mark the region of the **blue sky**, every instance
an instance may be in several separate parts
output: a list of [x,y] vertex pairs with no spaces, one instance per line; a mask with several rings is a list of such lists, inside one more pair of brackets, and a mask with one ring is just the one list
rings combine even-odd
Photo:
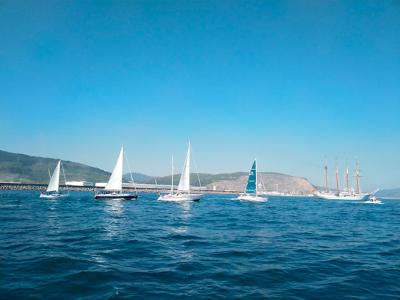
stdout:
[[0,78],[1,94],[0,149],[77,161],[110,170],[123,143],[135,171],[157,175],[168,174],[170,155],[175,154],[177,168],[182,166],[187,140],[190,136],[199,171],[214,173],[247,170],[256,156],[262,170],[280,172],[307,177],[316,184],[322,183],[322,168],[325,158],[333,168],[336,160],[342,169],[347,162],[353,166],[356,158],[361,161],[365,188],[400,186],[400,5],[398,1],[0,1]]

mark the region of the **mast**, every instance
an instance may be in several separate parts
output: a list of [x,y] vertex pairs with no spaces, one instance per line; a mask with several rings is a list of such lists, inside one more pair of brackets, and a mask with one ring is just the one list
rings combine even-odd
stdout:
[[356,181],[356,193],[359,194],[361,193],[360,184],[360,176],[361,178],[360,172],[359,163],[357,160],[356,165],[355,177]]
[[255,193],[256,191],[256,198],[258,194],[258,179],[257,164],[257,160],[255,159],[256,166],[255,170],[256,172],[256,176],[255,180],[256,188]]
[[328,167],[326,163],[324,168],[325,172],[325,190],[328,194],[329,191],[328,178]]
[[174,161],[173,156],[172,154],[171,163],[171,195],[173,195],[173,191],[174,177]]
[[338,194],[339,192],[339,172],[337,164],[336,166],[336,188]]
[[191,152],[191,143],[189,139],[188,145],[189,143],[188,147],[187,164],[187,177],[188,179],[187,178],[188,184],[188,194],[190,194],[190,168]]
[[346,190],[348,194],[350,192],[349,185],[349,170],[347,165],[346,168]]
[[67,185],[65,173],[63,165],[60,160],[60,164],[64,179],[65,186],[67,191],[68,191],[68,185]]
[[[124,155],[125,161],[126,159],[126,164],[127,164],[130,176],[130,180],[133,185],[135,192],[136,194],[137,192],[137,190],[135,182],[133,176],[132,170],[130,166],[130,163],[129,163],[127,155]],[[155,181],[157,187],[157,183],[155,179]]]

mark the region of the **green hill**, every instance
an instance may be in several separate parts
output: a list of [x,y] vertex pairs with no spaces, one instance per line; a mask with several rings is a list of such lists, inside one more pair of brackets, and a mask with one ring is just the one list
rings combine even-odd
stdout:
[[145,183],[149,182],[154,183],[154,177],[143,174],[142,173],[132,172],[131,174],[129,173],[124,174],[123,178],[124,182],[130,182],[132,178],[133,179],[135,183]]
[[[0,182],[39,183],[47,184],[49,180],[49,170],[52,171],[57,163],[58,159],[37,157],[21,154],[12,153],[0,150]],[[238,191],[243,190],[247,180],[248,172],[235,172],[233,173],[211,174],[202,173],[200,174],[191,174],[191,182],[192,186],[206,186],[210,189],[215,190],[234,190]],[[259,178],[260,182],[266,190],[274,190],[278,187],[280,192],[302,193],[311,193],[315,188],[304,178],[277,173],[269,173],[261,172]],[[63,160],[63,165],[67,181],[107,182],[110,175],[110,173],[103,170],[78,163]],[[157,177],[157,178],[139,173],[132,173],[134,180],[138,183],[145,183],[154,184],[156,178],[158,184],[170,185],[171,181],[171,176]],[[177,185],[180,179],[180,173],[174,176],[174,184]],[[124,174],[124,181],[130,181],[130,174]]]
[[[259,183],[264,190],[271,191],[276,191],[276,187],[281,192],[300,194],[308,194],[313,192],[316,188],[306,179],[301,177],[297,177],[279,173],[269,172],[259,172]],[[202,173],[198,174],[191,174],[191,186],[199,186],[199,178],[200,180],[201,186],[206,187],[211,190],[221,191],[225,190],[242,191],[247,183],[248,172],[233,172],[235,173],[211,174],[206,174]],[[169,185],[171,182],[171,176],[165,176],[156,178],[158,184],[162,184]],[[180,174],[176,174],[174,177],[174,183],[176,186],[179,182]],[[154,183],[154,179],[152,179],[147,181],[147,183]]]
[[[41,157],[37,157],[21,154],[12,153],[0,150],[0,181],[3,182],[39,183],[48,183],[49,179],[49,170],[52,172],[57,163],[58,159],[47,158]],[[104,182],[108,180],[110,173],[103,170],[82,164],[69,161],[62,161],[67,181],[79,181]]]

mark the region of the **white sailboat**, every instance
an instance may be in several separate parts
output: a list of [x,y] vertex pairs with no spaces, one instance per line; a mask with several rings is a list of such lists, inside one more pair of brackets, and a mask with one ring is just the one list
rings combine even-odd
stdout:
[[127,200],[136,199],[138,197],[136,193],[132,193],[124,192],[122,190],[123,164],[124,160],[124,150],[122,146],[116,163],[108,182],[103,190],[95,194],[95,199],[123,199]]
[[50,178],[49,184],[45,192],[40,193],[40,198],[44,198],[53,199],[58,198],[62,196],[66,196],[66,194],[60,193],[59,188],[59,180],[61,168],[61,160],[59,160],[55,168],[51,177]]
[[356,201],[361,201],[366,200],[370,197],[371,193],[362,193],[360,186],[360,179],[361,177],[358,162],[357,164],[355,175],[356,181],[356,190],[349,188],[348,169],[346,167],[346,190],[341,191],[339,185],[339,172],[337,167],[336,170],[336,192],[330,192],[328,184],[328,167],[326,166],[324,167],[325,171],[325,183],[326,187],[324,192],[316,191],[314,195],[318,198],[326,200],[333,200]]
[[268,200],[268,198],[264,195],[260,196],[258,192],[257,173],[257,163],[255,159],[249,173],[248,180],[244,193],[239,195],[236,200],[242,200],[260,202],[264,202]]
[[158,200],[167,201],[199,201],[202,195],[200,194],[192,193],[190,188],[190,172],[191,150],[191,145],[189,140],[189,143],[186,157],[178,188],[176,193],[174,193],[173,184],[173,159],[172,162],[172,171],[171,190],[169,194],[160,195]]

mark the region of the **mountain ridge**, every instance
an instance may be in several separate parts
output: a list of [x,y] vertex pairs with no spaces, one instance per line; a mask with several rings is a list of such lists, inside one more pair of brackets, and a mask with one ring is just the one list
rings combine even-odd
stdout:
[[[37,156],[33,156],[25,154],[8,152],[6,151],[0,150],[0,181],[7,182],[38,183],[48,183],[49,177],[49,171],[52,172],[56,165],[59,159]],[[64,168],[67,181],[75,180],[84,181],[101,181],[108,180],[110,173],[95,167],[92,167],[84,164],[66,160],[62,160],[63,170]]]
[[[49,170],[51,173],[59,159],[45,157],[26,155],[28,154],[14,153],[0,150],[0,182],[10,182],[33,183],[47,184],[49,179]],[[207,173],[191,174],[191,181],[193,186],[206,186],[211,190],[222,190],[226,189],[237,190],[243,190],[249,172],[240,172],[212,174]],[[107,182],[111,173],[101,169],[72,161],[62,160],[67,181]],[[261,179],[267,182],[266,188],[273,189],[272,185],[277,183],[282,187],[282,191],[289,192],[310,192],[313,188],[312,184],[303,178],[274,172],[261,173]],[[158,177],[132,172],[133,178],[135,182],[140,183],[155,184],[153,183],[169,185],[171,182],[171,175]],[[174,174],[174,184],[178,184],[180,178],[180,174]],[[124,181],[131,181],[131,177],[129,173],[124,174]]]

